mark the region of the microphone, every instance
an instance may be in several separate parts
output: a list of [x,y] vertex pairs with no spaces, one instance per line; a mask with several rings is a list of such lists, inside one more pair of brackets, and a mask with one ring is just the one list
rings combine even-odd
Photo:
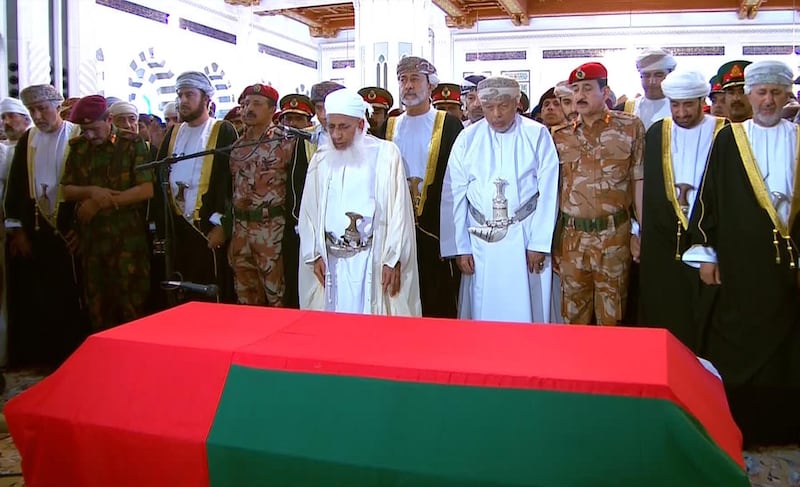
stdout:
[[284,125],[278,126],[287,138],[298,138],[306,140],[312,140],[313,134],[304,130]]
[[162,281],[161,285],[169,289],[178,289],[176,288],[184,289],[191,292],[208,296],[213,297],[217,296],[219,292],[219,289],[217,285],[213,284],[204,285],[186,281]]

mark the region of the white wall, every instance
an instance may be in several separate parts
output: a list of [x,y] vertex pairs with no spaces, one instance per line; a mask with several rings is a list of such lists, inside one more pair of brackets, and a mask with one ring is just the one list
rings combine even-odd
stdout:
[[[165,103],[174,99],[174,91],[169,89],[179,73],[189,70],[205,71],[222,87],[215,95],[218,111],[223,112],[233,106],[245,86],[258,82],[273,85],[281,95],[302,90],[303,80],[316,81],[316,69],[260,52],[257,45],[264,44],[292,54],[316,61],[318,57],[316,41],[311,39],[305,26],[284,17],[264,17],[253,15],[250,9],[230,6],[223,3],[198,0],[135,0],[141,5],[169,13],[169,22],[165,24],[96,4],[94,0],[71,0],[70,24],[78,35],[70,44],[71,64],[79,67],[70,75],[79,77],[79,89],[71,91],[70,96],[81,96],[96,93],[123,98],[132,97],[141,111],[159,114]],[[179,28],[180,17],[238,36],[235,45]]]
[[[455,80],[460,80],[464,72],[490,72],[494,76],[506,71],[530,71],[531,105],[535,105],[541,93],[559,81],[566,79],[572,69],[585,62],[594,61],[602,62],[609,69],[609,84],[617,95],[642,93],[639,77],[635,67],[635,58],[639,49],[646,47],[677,46],[725,46],[725,54],[721,56],[677,56],[679,66],[700,69],[709,79],[724,62],[742,58],[752,60],[767,58],[780,59],[796,69],[798,62],[797,55],[743,56],[741,47],[755,45],[795,45],[799,43],[794,25],[798,20],[791,11],[761,11],[755,20],[739,21],[734,13],[705,13],[618,15],[532,19],[529,28],[510,30],[511,24],[507,21],[483,22],[471,31],[453,30],[453,68],[449,76]],[[601,48],[620,49],[600,58],[543,59],[543,51],[557,49],[597,49]],[[525,50],[527,60],[481,61],[467,62],[465,58],[468,52],[512,51]],[[442,80],[447,80],[448,75],[443,73]]]

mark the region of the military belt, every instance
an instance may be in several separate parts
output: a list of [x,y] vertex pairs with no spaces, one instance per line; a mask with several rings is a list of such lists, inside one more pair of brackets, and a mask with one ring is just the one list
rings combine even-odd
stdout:
[[236,221],[247,222],[262,222],[274,218],[286,215],[283,206],[273,206],[267,207],[263,205],[250,209],[233,208],[233,214]]
[[630,219],[629,213],[627,209],[623,209],[611,214],[603,217],[593,218],[586,218],[574,217],[561,212],[561,219],[565,228],[573,228],[580,231],[587,232],[598,232],[603,231],[611,227],[616,227]]

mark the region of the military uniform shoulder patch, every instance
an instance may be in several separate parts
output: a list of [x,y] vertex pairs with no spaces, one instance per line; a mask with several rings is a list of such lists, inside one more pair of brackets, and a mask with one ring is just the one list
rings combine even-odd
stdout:
[[609,110],[608,114],[610,114],[612,118],[629,119],[634,119],[638,117],[635,114],[629,113],[622,111],[613,110]]
[[78,136],[71,137],[68,142],[70,146],[74,146],[80,143],[82,141],[86,139],[80,135],[76,135]]

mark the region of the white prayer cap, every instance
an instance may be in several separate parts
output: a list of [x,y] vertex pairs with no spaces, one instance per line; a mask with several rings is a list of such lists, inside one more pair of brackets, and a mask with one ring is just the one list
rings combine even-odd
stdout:
[[508,97],[513,98],[515,102],[520,99],[521,93],[519,84],[514,78],[500,76],[490,77],[478,83],[478,96],[481,102],[493,100],[497,98]]
[[644,73],[658,71],[671,71],[675,69],[677,63],[671,53],[662,49],[646,49],[636,58],[636,65],[637,69],[640,73]]
[[344,115],[356,118],[362,119],[366,118],[364,114],[368,111],[372,114],[372,105],[365,102],[361,96],[355,91],[350,89],[344,88],[335,91],[327,95],[324,102],[326,115],[337,114]]
[[29,112],[22,102],[15,98],[4,98],[0,103],[0,115],[7,113],[15,113],[23,115],[31,119]]
[[120,115],[132,114],[138,117],[138,110],[135,105],[129,102],[125,101],[119,101],[112,104],[109,108],[109,114],[113,117]]
[[196,71],[188,71],[180,74],[176,79],[176,91],[185,88],[193,88],[198,89],[206,93],[207,96],[211,97],[214,93],[214,88],[209,78],[204,73]]
[[794,77],[791,69],[783,62],[775,60],[756,61],[744,68],[745,87],[744,91],[748,94],[753,86],[761,84],[773,84],[791,87]]
[[560,82],[556,84],[555,89],[555,94],[558,98],[571,97],[575,94],[573,92],[569,85],[567,80]]
[[676,70],[668,74],[661,85],[662,90],[665,96],[672,100],[686,100],[698,98],[705,98],[710,93],[710,86],[702,73],[691,70]]

